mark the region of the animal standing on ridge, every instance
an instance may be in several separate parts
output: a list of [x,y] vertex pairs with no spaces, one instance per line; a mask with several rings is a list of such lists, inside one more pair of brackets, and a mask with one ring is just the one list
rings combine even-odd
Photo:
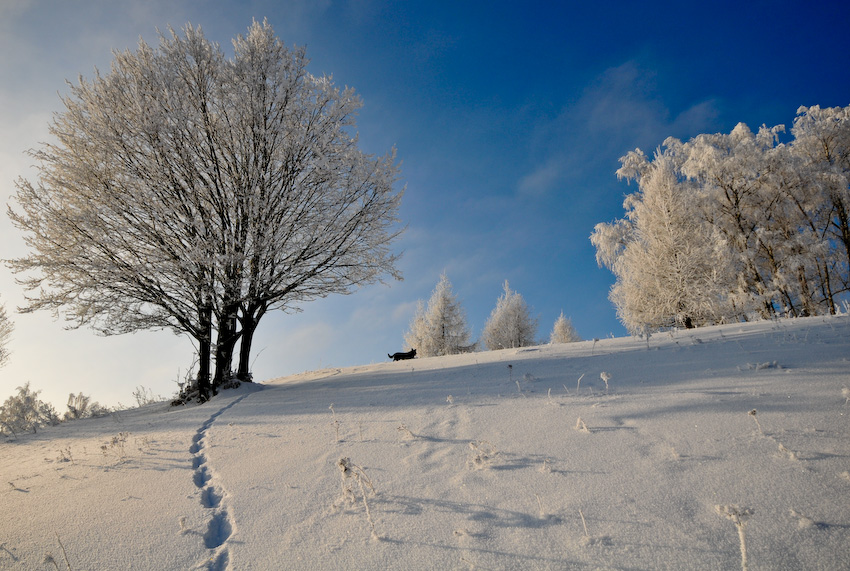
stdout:
[[405,352],[397,352],[392,355],[388,354],[388,358],[390,358],[394,361],[404,360],[411,359],[415,358],[416,354],[416,349],[412,349],[411,351]]

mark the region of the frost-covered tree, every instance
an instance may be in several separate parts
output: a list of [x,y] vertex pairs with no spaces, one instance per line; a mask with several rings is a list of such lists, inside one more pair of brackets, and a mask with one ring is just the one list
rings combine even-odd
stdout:
[[779,143],[784,126],[761,127],[756,133],[740,123],[730,133],[701,134],[684,143],[670,137],[651,160],[638,150],[625,156],[618,176],[638,181],[639,191],[625,199],[626,219],[597,225],[591,239],[597,250],[597,261],[613,271],[617,280],[610,293],[622,321],[631,331],[640,332],[675,325],[698,325],[715,321],[835,313],[837,301],[850,292],[850,224],[846,211],[850,202],[850,107],[823,109],[800,107],[790,143]]
[[56,140],[33,152],[40,165],[37,184],[19,179],[16,198],[20,209],[8,211],[13,221],[25,234],[31,255],[11,262],[12,270],[30,274],[22,281],[35,295],[25,310],[49,309],[75,326],[89,325],[108,335],[148,328],[168,328],[194,339],[198,347],[200,398],[229,377],[236,345],[241,340],[237,375],[248,381],[251,341],[263,314],[274,309],[295,310],[304,302],[372,283],[387,274],[399,278],[390,246],[398,234],[396,214],[402,193],[393,189],[398,171],[393,153],[377,158],[360,151],[354,129],[354,115],[363,104],[351,89],[338,90],[329,78],[309,75],[304,49],[286,49],[267,24],[253,23],[246,36],[236,38],[231,60],[195,27],[161,36],[157,49],[140,42],[138,50],[116,53],[110,72],[74,84],[49,129]]
[[25,432],[35,433],[39,427],[58,424],[60,420],[54,408],[49,403],[45,403],[38,398],[39,391],[32,391],[28,383],[17,389],[18,393],[8,398],[0,408],[0,431],[14,435]]
[[511,290],[507,279],[504,284],[504,294],[498,298],[497,303],[485,325],[482,334],[482,339],[486,347],[490,350],[521,347],[534,345],[538,324],[537,319],[531,316],[530,310],[522,296],[517,292]]
[[785,293],[776,288],[780,280],[774,279],[781,270],[780,241],[776,227],[771,227],[776,220],[775,213],[779,207],[778,194],[771,184],[768,154],[776,148],[777,134],[782,130],[781,126],[772,128],[762,127],[756,134],[743,124],[739,124],[728,134],[702,134],[681,145],[678,151],[684,158],[681,171],[691,180],[695,181],[699,190],[702,216],[722,235],[729,247],[728,253],[738,279],[731,293],[731,299],[741,315],[757,314],[763,318],[774,316],[776,300]]
[[13,323],[7,315],[4,305],[0,304],[0,367],[2,367],[8,360],[10,353],[8,346],[14,328]]
[[570,319],[564,316],[563,312],[561,312],[554,325],[550,337],[550,343],[554,344],[575,342],[582,341],[582,339],[574,328]]
[[470,333],[464,312],[445,273],[443,273],[426,306],[420,300],[409,330],[405,337],[406,346],[417,349],[417,355],[423,357],[455,354],[471,350]]
[[724,258],[714,239],[712,228],[701,219],[694,207],[694,188],[678,177],[674,159],[665,150],[659,149],[651,162],[641,151],[633,151],[621,159],[623,166],[617,173],[620,178],[635,179],[640,189],[625,199],[626,219],[617,223],[597,225],[590,239],[597,249],[597,261],[611,269],[617,278],[610,295],[620,319],[630,332],[638,334],[666,327],[701,325],[715,321],[721,316],[724,297]]
[[247,379],[252,337],[263,315],[275,309],[296,310],[305,302],[337,293],[350,293],[356,287],[373,283],[387,274],[400,279],[390,247],[401,231],[395,227],[402,193],[393,189],[398,175],[394,150],[380,158],[359,150],[354,117],[363,104],[352,89],[338,90],[328,77],[316,77],[306,72],[307,61],[303,50],[288,51],[268,26],[255,23],[247,37],[235,41],[234,82],[239,88],[232,91],[237,140],[246,151],[231,158],[235,169],[251,182],[250,191],[237,195],[237,211],[243,214],[230,241],[234,244],[235,262],[226,273],[225,283],[232,283],[230,298],[239,300],[238,319],[242,329],[238,376]]
[[806,229],[824,236],[828,252],[824,257],[819,281],[820,293],[831,305],[831,313],[835,312],[833,299],[839,294],[850,290],[850,107],[821,108],[817,106],[799,108],[791,132],[795,136],[790,149],[803,163],[802,168],[805,175],[805,199],[799,202],[799,209],[806,220]]
[[824,218],[824,201],[813,193],[812,181],[817,175],[787,146],[778,142],[784,126],[762,127],[755,134],[745,124],[740,124],[728,134],[700,135],[681,145],[679,152],[683,155],[682,173],[698,185],[702,215],[722,236],[728,245],[729,258],[735,266],[737,281],[729,298],[739,314],[747,318],[754,315],[765,318],[780,314],[792,316],[815,314],[829,311],[833,302],[829,293],[825,298],[819,285],[831,279],[823,270],[829,266],[829,243],[822,230],[828,223]]

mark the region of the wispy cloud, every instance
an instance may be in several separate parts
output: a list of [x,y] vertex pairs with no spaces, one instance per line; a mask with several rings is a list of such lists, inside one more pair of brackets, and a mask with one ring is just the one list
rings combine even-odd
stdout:
[[672,112],[668,103],[661,98],[656,84],[657,76],[655,71],[634,61],[629,61],[621,65],[607,69],[589,84],[576,102],[564,107],[558,116],[537,126],[534,137],[534,144],[540,157],[535,167],[518,181],[518,191],[524,195],[539,195],[549,192],[570,181],[580,180],[586,173],[597,170],[601,163],[608,164],[637,147],[652,149],[669,136],[689,137],[711,127],[718,117],[717,102],[711,99],[697,102],[678,113]]

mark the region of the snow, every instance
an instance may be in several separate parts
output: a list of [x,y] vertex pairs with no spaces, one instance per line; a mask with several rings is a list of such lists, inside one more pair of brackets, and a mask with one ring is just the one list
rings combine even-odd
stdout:
[[[584,569],[733,569],[742,567],[738,528],[727,513],[752,511],[744,526],[749,569],[850,569],[850,391],[850,318],[846,315],[718,326],[655,335],[649,339],[618,338],[314,371],[225,392],[205,405],[177,408],[160,404],[66,424],[0,444],[0,568],[28,569],[57,568],[88,569]],[[346,480],[337,462],[349,458]]]

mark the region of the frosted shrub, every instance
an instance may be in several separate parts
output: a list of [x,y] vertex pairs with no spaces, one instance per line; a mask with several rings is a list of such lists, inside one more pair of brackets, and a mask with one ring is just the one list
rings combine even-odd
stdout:
[[376,491],[370,479],[366,474],[363,468],[351,462],[350,458],[344,457],[337,460],[337,466],[340,471],[341,479],[342,499],[352,504],[356,502],[356,494],[352,485],[352,480],[356,481],[358,488],[360,491],[371,533],[371,539],[376,541],[381,539],[377,533],[368,502],[366,488],[370,489],[372,496],[376,495]]
[[31,391],[28,382],[21,387],[17,388],[18,394],[8,398],[0,409],[0,432],[14,435],[27,432],[36,433],[37,428],[47,425],[57,425],[60,419],[52,405],[43,402],[37,398],[40,391]]
[[608,373],[604,371],[600,373],[600,377],[603,382],[604,382],[606,389],[606,394],[608,394],[609,390],[609,380],[611,379],[611,375]]
[[74,461],[70,445],[58,451],[58,455],[56,459],[57,462],[69,462],[74,464]]
[[164,401],[164,398],[153,393],[152,389],[147,389],[140,385],[133,392],[133,396],[139,408],[147,405]]
[[105,458],[112,457],[119,463],[125,462],[127,455],[125,445],[127,442],[129,434],[128,432],[120,432],[115,436],[114,436],[107,442],[101,446],[101,450]]
[[581,381],[585,375],[585,373],[584,373],[578,378],[577,383],[577,389],[576,387],[577,394],[580,389],[580,385]]
[[68,410],[64,415],[64,421],[75,420],[83,418],[101,416],[109,413],[108,409],[96,402],[92,402],[91,397],[87,396],[81,392],[76,395],[71,392],[67,404]]
[[488,441],[483,440],[475,442],[470,442],[469,446],[471,451],[471,455],[468,464],[471,468],[477,470],[489,468],[498,454],[498,450]]

